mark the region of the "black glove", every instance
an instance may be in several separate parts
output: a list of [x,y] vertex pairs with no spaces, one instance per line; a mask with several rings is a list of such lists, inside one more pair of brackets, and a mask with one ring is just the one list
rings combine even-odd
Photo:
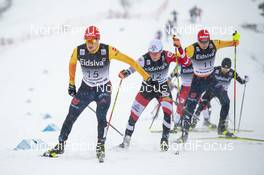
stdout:
[[69,84],[68,90],[68,94],[71,96],[75,96],[76,94],[76,89],[75,85],[73,85]]
[[120,71],[120,72],[118,76],[122,79],[123,79],[129,76],[130,74],[131,73],[127,70],[124,70]]
[[159,82],[158,81],[154,81],[150,76],[146,81],[147,84],[153,87],[155,91],[158,91],[159,89]]
[[170,78],[177,77],[179,77],[179,72],[178,74],[177,70],[172,70],[174,71],[170,74]]
[[249,80],[249,78],[246,74],[244,78],[244,83],[247,83]]

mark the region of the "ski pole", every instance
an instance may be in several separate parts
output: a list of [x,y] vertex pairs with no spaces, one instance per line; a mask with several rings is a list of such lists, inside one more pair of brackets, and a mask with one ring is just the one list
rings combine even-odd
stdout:
[[[158,108],[160,104],[158,103],[150,113],[151,113],[152,116],[154,113]],[[156,114],[156,113],[155,112],[155,114]]]
[[[237,51],[237,47],[235,44],[234,51],[234,131],[235,133],[236,123],[236,86],[237,72],[236,61]],[[233,34],[233,41],[238,41],[239,39],[239,33],[238,35],[236,30]]]
[[160,109],[160,104],[158,104],[158,108],[157,108],[155,116],[154,116],[150,126],[149,129],[151,129],[153,124],[155,120],[158,116]]
[[[107,123],[108,125],[118,133],[122,136],[124,135],[118,130],[118,129],[108,122]],[[96,114],[96,112],[92,107],[88,106],[88,108]]]
[[[199,117],[193,113],[193,114],[185,108],[184,111],[193,117],[194,117],[199,120]],[[172,100],[177,107],[178,103],[178,102],[174,100]]]
[[240,114],[238,126],[238,129],[237,129],[239,133],[240,128],[240,125],[242,117],[243,108],[245,95],[246,89],[246,84],[245,82],[244,89],[242,99],[242,101],[240,110]]
[[[176,68],[176,74],[178,74],[179,66],[178,58],[177,53],[177,49],[175,46],[175,53],[176,61],[176,65],[175,70]],[[180,77],[176,76],[177,81],[177,85],[178,95],[180,92],[180,85],[179,78]],[[176,37],[176,35],[173,35],[173,39],[177,38]]]
[[109,128],[110,125],[109,125],[111,122],[113,114],[117,100],[120,88],[122,83],[122,78],[119,83],[118,89],[115,97],[113,106],[111,112],[108,123],[106,132],[105,137],[106,138]]

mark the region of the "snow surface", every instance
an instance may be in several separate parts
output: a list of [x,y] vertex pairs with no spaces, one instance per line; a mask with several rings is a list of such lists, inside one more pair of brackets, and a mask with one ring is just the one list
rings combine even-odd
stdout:
[[[42,129],[50,123],[55,123],[60,128],[67,113],[71,98],[67,95],[68,79],[68,61],[74,47],[83,42],[82,37],[85,26],[95,24],[101,29],[102,42],[110,44],[136,59],[146,52],[148,43],[158,29],[162,29],[172,10],[176,9],[179,13],[179,26],[190,26],[188,11],[192,6],[197,5],[202,8],[204,13],[202,19],[197,25],[208,27],[214,26],[231,27],[241,32],[241,43],[238,49],[237,62],[238,74],[251,76],[248,84],[241,128],[254,130],[254,133],[242,133],[238,135],[264,139],[264,117],[262,112],[264,67],[262,43],[264,38],[263,34],[245,30],[239,26],[246,22],[255,23],[260,23],[264,20],[259,14],[256,2],[248,0],[241,1],[235,0],[210,1],[210,0],[169,1],[165,9],[156,14],[165,1],[135,0],[132,7],[130,19],[108,19],[109,9],[121,13],[123,12],[118,0],[108,1],[99,0],[95,1],[73,0],[58,1],[46,0],[32,0],[24,1],[14,0],[12,7],[0,17],[0,37],[13,38],[14,44],[0,47],[0,85],[1,98],[0,129],[0,173],[5,175],[22,174],[111,174],[184,174],[263,174],[264,150],[263,144],[249,142],[231,141],[199,141],[200,146],[216,144],[233,150],[208,150],[199,148],[193,151],[189,150],[180,151],[179,155],[174,154],[177,149],[171,149],[167,152],[160,152],[159,143],[161,135],[150,133],[148,128],[152,119],[151,112],[155,105],[155,100],[147,107],[137,124],[130,149],[126,150],[119,150],[115,147],[123,140],[114,130],[109,130],[106,146],[106,159],[104,164],[99,164],[95,157],[96,130],[97,124],[95,114],[87,108],[76,122],[68,141],[65,154],[57,159],[44,158],[40,157],[44,150],[17,151],[13,149],[24,139],[40,139],[52,146],[56,143],[59,132],[42,133]],[[133,100],[140,86],[141,78],[137,73],[123,81],[113,119],[111,123],[123,132],[125,129]],[[110,75],[113,85],[113,100],[119,81],[117,75],[120,70],[129,66],[113,60]],[[196,33],[181,33],[182,42],[185,47],[196,40]],[[233,57],[233,48],[227,48],[218,52],[216,65],[219,65],[223,57]],[[190,133],[190,142],[197,143],[195,138],[216,136],[216,133]],[[212,121],[217,123],[220,108],[216,100],[214,99]],[[79,30],[57,34],[56,28],[66,25]],[[43,28],[47,30],[49,26],[53,30],[52,34],[48,34],[42,31],[43,36],[37,36],[33,29]],[[243,86],[238,84],[237,117],[239,114],[240,104],[243,90]],[[212,38],[231,39],[231,33],[213,34]],[[230,87],[231,108],[230,113],[230,120],[233,120],[233,87]],[[79,86],[82,78],[80,68],[78,66],[76,86]],[[162,121],[162,114],[152,127],[160,129]],[[171,43],[164,40],[164,48],[173,51]],[[180,134],[171,134],[170,141],[173,142]],[[47,119],[42,118],[47,114],[52,117]],[[95,109],[95,103],[90,104]]]

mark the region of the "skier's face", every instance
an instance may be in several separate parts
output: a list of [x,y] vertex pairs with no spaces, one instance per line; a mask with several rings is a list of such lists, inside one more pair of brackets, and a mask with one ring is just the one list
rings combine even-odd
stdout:
[[85,40],[87,48],[89,52],[93,52],[96,51],[97,47],[98,49],[99,43],[99,39],[94,39],[90,40]]
[[159,60],[161,56],[161,52],[149,52],[149,54],[152,60],[154,61],[158,61]]
[[209,41],[198,41],[198,43],[200,47],[200,48],[204,50],[208,48],[209,45]]
[[229,72],[230,68],[227,68],[221,67],[221,72],[225,74]]

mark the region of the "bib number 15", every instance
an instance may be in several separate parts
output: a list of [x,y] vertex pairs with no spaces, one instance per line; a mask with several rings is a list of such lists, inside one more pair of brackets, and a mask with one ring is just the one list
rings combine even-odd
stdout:
[[[98,78],[99,76],[99,72],[97,71],[88,71],[87,74],[89,78]],[[92,73],[91,74],[91,72],[92,72]]]

